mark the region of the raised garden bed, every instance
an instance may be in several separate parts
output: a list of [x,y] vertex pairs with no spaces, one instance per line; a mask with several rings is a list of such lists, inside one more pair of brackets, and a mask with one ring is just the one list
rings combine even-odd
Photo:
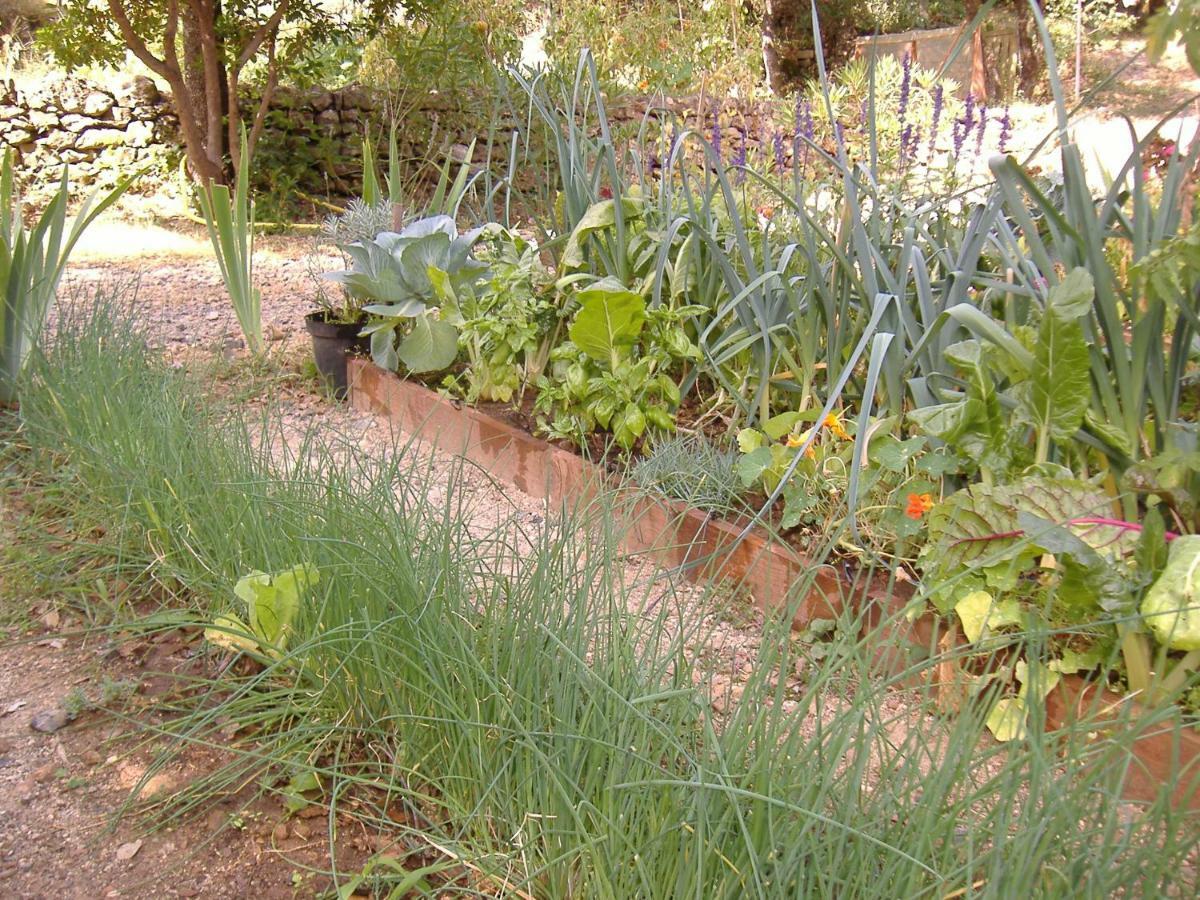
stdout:
[[[760,527],[751,528],[742,538],[743,527],[663,497],[651,497],[643,490],[624,487],[599,466],[570,451],[555,446],[489,414],[448,399],[422,385],[402,379],[362,358],[349,359],[350,402],[356,409],[385,417],[401,430],[480,466],[492,477],[527,494],[557,504],[580,504],[597,495],[600,488],[614,489],[624,551],[649,555],[661,564],[675,567],[692,582],[726,580],[744,588],[764,612],[776,612],[794,602],[794,627],[801,629],[816,618],[836,618],[852,590],[833,566],[816,564]],[[1190,728],[1175,728],[1169,717],[1147,731],[1136,743],[1137,762],[1129,767],[1122,792],[1129,800],[1152,800],[1160,784],[1174,775],[1178,782],[1174,800],[1188,808],[1200,810],[1200,733]],[[915,654],[937,652],[947,632],[929,613],[910,623],[898,614],[912,594],[907,585],[897,584],[887,591],[882,585],[859,595],[872,598],[863,620],[864,629],[882,634],[878,663],[881,673],[894,676],[908,669]],[[1082,715],[1104,709],[1115,714],[1134,701],[1076,676],[1067,676],[1046,700],[1047,726],[1054,730],[1065,728]],[[788,596],[800,582],[810,585],[802,599]]]

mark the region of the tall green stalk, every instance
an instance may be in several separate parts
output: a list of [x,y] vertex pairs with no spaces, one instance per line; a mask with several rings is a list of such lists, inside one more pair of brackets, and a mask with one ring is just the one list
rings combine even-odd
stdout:
[[18,384],[29,353],[39,340],[71,253],[85,229],[119,198],[137,176],[127,176],[97,202],[98,191],[87,198],[68,231],[66,224],[70,193],[67,167],[64,166],[59,186],[32,228],[26,228],[16,189],[12,149],[5,150],[0,169],[0,288],[3,307],[0,311],[0,407],[16,403]]
[[246,148],[246,137],[244,129],[241,134],[241,150],[232,196],[228,186],[214,183],[201,186],[197,193],[202,212],[224,283],[249,350],[253,354],[260,354],[264,347],[261,314],[261,295],[253,280],[254,205],[249,196],[249,154]]

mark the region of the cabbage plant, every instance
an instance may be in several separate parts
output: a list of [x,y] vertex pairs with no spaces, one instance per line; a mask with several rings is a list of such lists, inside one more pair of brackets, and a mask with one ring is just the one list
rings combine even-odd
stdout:
[[451,216],[437,215],[415,221],[399,232],[381,232],[373,240],[357,242],[344,248],[351,259],[351,268],[324,276],[341,284],[372,318],[361,333],[371,337],[371,356],[377,365],[395,371],[402,364],[413,373],[436,371],[448,367],[458,355],[457,296],[473,289],[487,267],[470,255],[481,230],[460,235]]

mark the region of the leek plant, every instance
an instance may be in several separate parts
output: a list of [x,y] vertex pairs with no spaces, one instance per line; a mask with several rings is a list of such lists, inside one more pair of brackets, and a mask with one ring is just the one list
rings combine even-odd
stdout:
[[47,206],[31,228],[26,228],[16,187],[12,148],[6,150],[0,168],[0,285],[3,307],[0,317],[0,407],[16,403],[19,380],[29,354],[39,340],[71,253],[85,229],[119,198],[136,176],[123,178],[115,188],[97,201],[98,193],[93,193],[85,202],[68,230],[66,225],[70,196],[68,172],[64,165],[60,183]]
[[264,345],[261,315],[261,295],[253,280],[254,205],[249,196],[249,154],[246,149],[246,134],[241,133],[241,148],[233,193],[226,185],[211,183],[200,187],[197,196],[223,280],[249,351],[256,355],[262,352]]

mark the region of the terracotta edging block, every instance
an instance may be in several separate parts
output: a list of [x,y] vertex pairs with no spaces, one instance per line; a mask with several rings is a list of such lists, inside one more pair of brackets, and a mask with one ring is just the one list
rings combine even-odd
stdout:
[[617,508],[621,521],[623,551],[648,554],[662,565],[682,567],[682,575],[696,583],[721,579],[745,588],[764,612],[774,612],[787,605],[792,587],[809,576],[811,583],[807,596],[795,605],[795,626],[802,627],[814,618],[833,618],[842,607],[841,586],[829,567],[817,566],[757,527],[739,541],[741,529],[728,522],[670,500],[619,487],[599,466],[475,409],[454,402],[417,383],[405,381],[364,359],[348,359],[349,396],[353,408],[385,417],[404,432],[416,436],[446,452],[458,454],[485,470],[493,477],[529,495],[555,504],[581,505],[597,495],[601,487],[616,488]]
[[[808,576],[812,580],[806,596],[795,605],[794,627],[802,628],[816,618],[835,618],[844,607],[845,586],[834,568],[815,565],[759,527],[742,537],[739,526],[671,500],[620,487],[599,467],[576,454],[554,446],[475,409],[458,404],[417,383],[407,382],[366,360],[348,359],[349,398],[353,408],[385,417],[403,431],[479,465],[494,478],[554,504],[581,505],[598,495],[600,487],[615,491],[624,551],[650,555],[663,566],[678,566],[689,581],[728,580],[749,590],[763,612],[776,612],[787,604],[792,586]],[[1175,776],[1181,781],[1173,797],[1177,805],[1200,810],[1200,733],[1188,728],[1171,728],[1164,723],[1163,729],[1140,736],[1135,743],[1137,761],[1127,766],[1123,794],[1130,800],[1150,800],[1163,782]],[[947,633],[930,614],[909,622],[900,613],[913,595],[910,585],[895,584],[887,591],[874,584],[866,593],[869,605],[864,611],[863,632],[883,635],[876,665],[883,675],[899,676],[909,665],[904,646],[918,646],[937,653],[939,636]],[[1096,686],[1072,675],[1046,698],[1047,727],[1056,731],[1070,727],[1081,711],[1115,710],[1128,701],[1107,690],[1097,697]]]

